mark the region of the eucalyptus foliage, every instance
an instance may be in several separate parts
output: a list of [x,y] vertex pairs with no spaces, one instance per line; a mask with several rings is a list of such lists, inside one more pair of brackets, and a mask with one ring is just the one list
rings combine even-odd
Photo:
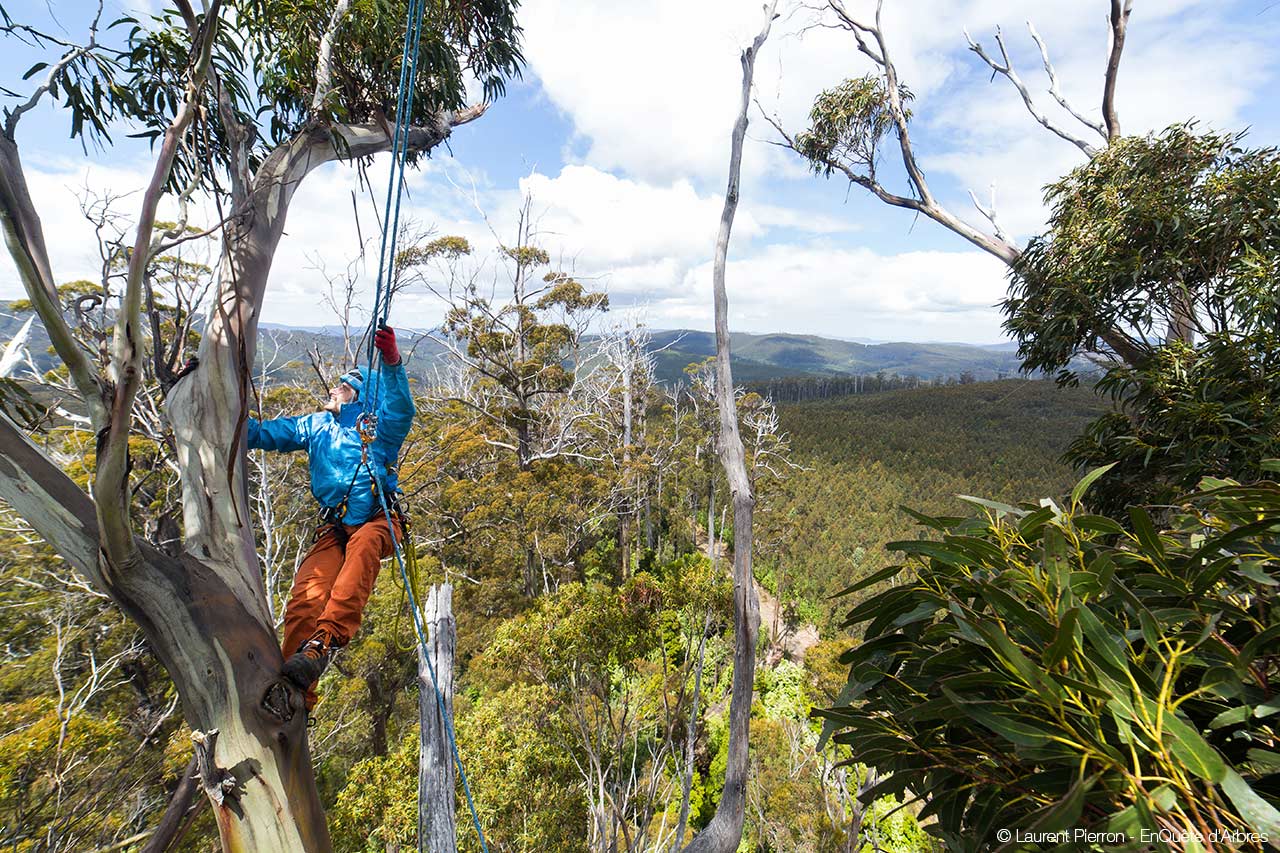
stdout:
[[1119,406],[1090,424],[1070,445],[1063,459],[1083,470],[1111,462],[1113,466],[1094,488],[1094,504],[1109,511],[1122,511],[1129,502],[1170,505],[1192,490],[1203,476],[1232,476],[1243,480],[1280,479],[1280,471],[1267,461],[1280,457],[1280,337],[1273,329],[1261,329],[1244,336],[1213,332],[1198,346],[1177,342],[1158,350],[1152,358],[1139,367],[1115,366],[1096,384],[1099,391],[1108,394]]
[[[795,149],[807,160],[814,173],[826,177],[842,167],[874,176],[879,144],[883,137],[895,128],[885,80],[878,75],[869,75],[850,79],[831,89],[823,91],[816,99],[810,113],[810,128],[796,136]],[[909,103],[913,96],[905,86],[899,86],[903,104]],[[905,111],[908,119],[911,112]]]
[[1194,124],[1172,126],[1161,134],[1117,139],[1105,150],[1048,188],[1045,199],[1051,211],[1049,232],[1031,240],[1014,265],[1011,292],[1003,304],[1007,329],[1017,341],[1025,370],[1058,372],[1061,381],[1074,381],[1073,358],[1111,349],[1133,368],[1152,357],[1167,340],[1214,334],[1247,334],[1275,326],[1277,318],[1276,283],[1280,275],[1280,153],[1273,148],[1247,149],[1241,146],[1242,135],[1199,131]]
[[858,603],[846,618],[847,626],[864,625],[862,642],[843,656],[851,674],[838,706],[820,713],[858,760],[892,775],[866,795],[905,794],[928,798],[919,817],[955,851],[995,848],[999,829],[1044,833],[1079,828],[1126,834],[1138,848],[1143,831],[1239,838],[1255,833],[1280,839],[1280,715],[1280,596],[1280,485],[1207,480],[1165,531],[1158,530],[1148,512],[1135,507],[1124,523],[1087,512],[1080,501],[1099,470],[1078,484],[1066,511],[1049,502],[1019,507],[972,499],[983,511],[970,517],[913,516],[936,537],[890,544],[905,559],[845,590],[848,595],[893,577],[898,583]]
[[[298,134],[333,123],[394,123],[408,5],[405,0],[353,0],[332,31],[330,90],[317,111],[313,108],[322,39],[334,25],[335,3],[316,0],[233,0],[218,5],[222,20],[212,52],[213,85],[201,92],[205,107],[175,166],[175,179],[185,185],[193,176],[212,181],[216,166],[226,166],[233,147],[218,99],[251,134],[249,165],[255,168],[271,150]],[[206,25],[205,16],[178,2],[151,16],[124,15],[100,26],[101,35],[55,74],[50,91],[68,114],[71,135],[91,144],[109,143],[115,129],[155,141],[161,136],[182,102],[193,35]],[[416,76],[410,81],[414,94],[410,123],[430,126],[439,112],[465,106],[468,82],[475,82],[486,102],[504,94],[507,79],[520,76],[523,62],[517,0],[481,0],[460,3],[426,0]],[[0,7],[0,34],[39,47],[62,46],[68,43],[15,20]],[[47,74],[53,63],[45,60],[28,69],[26,78]]]

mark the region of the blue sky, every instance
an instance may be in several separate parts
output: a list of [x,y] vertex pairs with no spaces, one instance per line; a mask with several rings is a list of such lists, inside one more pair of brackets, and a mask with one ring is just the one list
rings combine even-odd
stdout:
[[[647,4],[532,0],[521,9],[528,68],[481,120],[459,130],[411,181],[407,211],[426,229],[469,237],[477,248],[472,274],[501,280],[491,258],[497,235],[510,242],[522,198],[531,196],[543,244],[559,262],[610,292],[614,306],[658,328],[710,328],[710,261],[727,165],[727,144],[739,82],[737,52],[759,26],[760,4],[744,0],[656,1]],[[769,144],[774,132],[754,111],[728,280],[733,328],[900,340],[955,340],[984,343],[1001,339],[998,301],[1006,289],[1001,265],[934,223],[882,205],[842,181],[816,179],[789,153]],[[966,48],[964,29],[993,49],[994,27],[1002,26],[1020,72],[1047,113],[1064,118],[1050,99],[1036,48],[1024,27],[1028,15],[1046,39],[1067,96],[1082,111],[1097,116],[1107,43],[1106,0],[886,0],[885,30],[903,78],[917,95],[913,131],[918,154],[936,194],[952,211],[980,225],[966,191],[987,198],[993,183],[1002,222],[1022,242],[1042,227],[1041,187],[1082,161],[1079,151],[1035,124],[1006,80],[995,79]],[[1251,128],[1252,145],[1275,144],[1280,123],[1275,97],[1280,7],[1274,0],[1136,0],[1119,88],[1120,119],[1126,132],[1144,132],[1193,117],[1222,130]],[[59,280],[91,276],[97,251],[77,209],[76,190],[135,192],[149,169],[146,146],[125,142],[105,152],[84,152],[66,140],[65,118],[47,108],[25,117],[18,135],[30,183],[41,206]],[[325,285],[317,266],[336,273],[359,251],[350,196],[355,190],[366,233],[379,200],[360,193],[354,170],[336,165],[311,175],[295,201],[264,309],[265,320],[303,325],[332,322],[318,295]],[[783,15],[757,64],[756,93],[764,108],[797,131],[818,91],[871,69],[845,33],[813,27],[813,13],[782,2]],[[93,7],[80,1],[51,4],[6,2],[12,17],[48,24],[50,8],[70,39],[80,39]],[[399,323],[430,326],[441,314],[440,302],[427,293],[410,293],[395,308]],[[38,58],[8,43],[0,52],[0,86],[27,92],[20,75]],[[0,262],[0,299],[18,295],[17,276],[7,258]],[[378,165],[373,186],[385,186],[385,164]]]

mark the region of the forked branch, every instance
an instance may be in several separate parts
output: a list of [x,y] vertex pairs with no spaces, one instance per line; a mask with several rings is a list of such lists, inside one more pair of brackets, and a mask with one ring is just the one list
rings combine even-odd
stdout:
[[[980,57],[986,65],[992,69],[993,73],[1005,76],[1016,89],[1028,111],[1037,122],[1054,134],[1076,146],[1089,157],[1093,157],[1098,151],[1094,146],[1082,138],[1077,136],[1049,118],[1036,104],[1027,86],[1013,66],[1001,29],[997,27],[995,33],[995,40],[999,48],[1002,60],[998,61],[989,55],[982,46],[971,37],[966,29],[964,33],[970,50]],[[1056,89],[1056,77],[1041,42],[1042,57]]]
[[105,434],[100,431],[95,484],[103,550],[108,560],[118,567],[127,563],[136,548],[131,528],[128,486],[128,441],[132,423],[132,406],[143,376],[144,339],[141,313],[144,296],[144,276],[154,248],[152,241],[157,211],[176,158],[187,131],[197,115],[219,25],[221,0],[213,0],[193,39],[189,73],[183,101],[166,130],[149,185],[144,194],[133,249],[129,259],[124,297],[117,318],[112,347],[111,377],[115,384]]

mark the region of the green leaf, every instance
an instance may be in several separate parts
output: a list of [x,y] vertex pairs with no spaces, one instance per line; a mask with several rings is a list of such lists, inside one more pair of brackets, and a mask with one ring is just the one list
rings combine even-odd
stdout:
[[1066,659],[1068,655],[1076,646],[1076,628],[1079,611],[1079,607],[1073,607],[1064,614],[1053,642],[1046,649],[1042,656],[1042,662],[1046,669],[1055,669],[1060,662]]
[[1104,516],[1094,515],[1078,515],[1072,517],[1072,523],[1078,528],[1089,532],[1114,535],[1123,534],[1124,530],[1123,526],[1111,519]]
[[[1175,715],[1166,710],[1163,717],[1164,739],[1171,752],[1182,761],[1186,768],[1201,778],[1216,783],[1223,781],[1224,775],[1228,769],[1220,754],[1193,728]],[[1149,711],[1154,711],[1154,704],[1148,701]]]
[[966,702],[943,686],[943,691],[963,713],[1000,736],[1013,743],[1025,746],[1042,747],[1047,745],[1051,742],[1047,733],[1037,727],[1034,723],[1027,720],[993,713],[976,704]]
[[1093,786],[1097,779],[1097,775],[1086,778],[1081,778],[1076,780],[1061,799],[1031,816],[1035,819],[1032,826],[1034,830],[1042,832],[1053,832],[1074,827],[1078,824],[1083,810],[1085,795]]
[[1112,463],[1095,468],[1089,472],[1076,484],[1071,493],[1071,500],[1073,505],[1079,504],[1091,485],[1098,479],[1109,471],[1119,463],[1113,461]]
[[870,575],[830,596],[830,599],[840,598],[862,590],[882,581],[893,577],[904,570],[905,566],[889,566]]
[[1280,712],[1280,697],[1273,697],[1273,698],[1257,706],[1253,712],[1253,717],[1259,719],[1267,717]]
[[1245,560],[1240,563],[1237,568],[1238,574],[1261,585],[1272,587],[1280,586],[1280,580],[1263,571],[1262,564],[1258,561]]
[[958,519],[928,516],[909,507],[900,505],[898,509],[906,513],[924,526],[944,532],[949,530]]
[[1276,623],[1256,635],[1244,644],[1240,654],[1239,665],[1246,666],[1253,662],[1260,652],[1264,649],[1272,650],[1280,639],[1280,623]]
[[1213,730],[1241,723],[1245,721],[1250,717],[1252,709],[1247,704],[1233,708],[1231,708],[1220,713],[1211,720],[1207,727],[1208,729]]
[[1089,640],[1091,645],[1101,656],[1103,660],[1121,674],[1128,671],[1129,663],[1123,638],[1113,635],[1110,631],[1089,608],[1080,608],[1079,618],[1084,634]]
[[1273,771],[1280,771],[1280,753],[1272,751],[1255,748],[1247,750],[1247,759],[1251,762],[1262,765]]
[[976,497],[962,494],[955,495],[960,500],[977,506],[995,511],[998,517],[1002,515],[1007,514],[1020,518],[1027,515],[1029,511],[1020,509],[1004,503]]
[[963,567],[971,564],[969,559],[963,554],[934,542],[914,540],[891,542],[885,546],[886,550],[896,551],[919,556],[926,556],[955,567]]
[[1143,508],[1135,506],[1130,508],[1129,512],[1135,535],[1138,540],[1142,545],[1145,553],[1152,558],[1154,562],[1163,569],[1168,570],[1166,553],[1149,514]]
[[1047,527],[1043,539],[1043,566],[1046,576],[1060,589],[1069,588],[1071,563],[1068,557],[1066,541],[1062,531],[1054,527]]
[[1280,812],[1262,797],[1234,770],[1226,768],[1220,784],[1223,791],[1235,807],[1244,821],[1253,831],[1266,836],[1273,841],[1280,839]]

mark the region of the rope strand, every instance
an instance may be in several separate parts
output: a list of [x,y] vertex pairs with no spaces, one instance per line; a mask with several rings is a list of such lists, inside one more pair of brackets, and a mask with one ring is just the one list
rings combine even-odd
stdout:
[[[392,160],[385,206],[377,276],[367,349],[367,385],[372,385],[365,401],[363,418],[373,417],[376,423],[383,362],[380,357],[374,364],[374,335],[379,327],[385,324],[389,314],[396,260],[396,250],[408,144],[408,130],[412,114],[422,29],[426,0],[409,0],[392,144]],[[457,745],[456,735],[441,692],[418,607],[417,596],[406,565],[401,541],[392,522],[389,496],[385,484],[381,487],[366,458],[361,462],[369,473],[391,535],[394,555],[403,581],[416,633],[428,670],[453,760],[458,772],[472,819],[483,853],[488,853],[487,842]]]

